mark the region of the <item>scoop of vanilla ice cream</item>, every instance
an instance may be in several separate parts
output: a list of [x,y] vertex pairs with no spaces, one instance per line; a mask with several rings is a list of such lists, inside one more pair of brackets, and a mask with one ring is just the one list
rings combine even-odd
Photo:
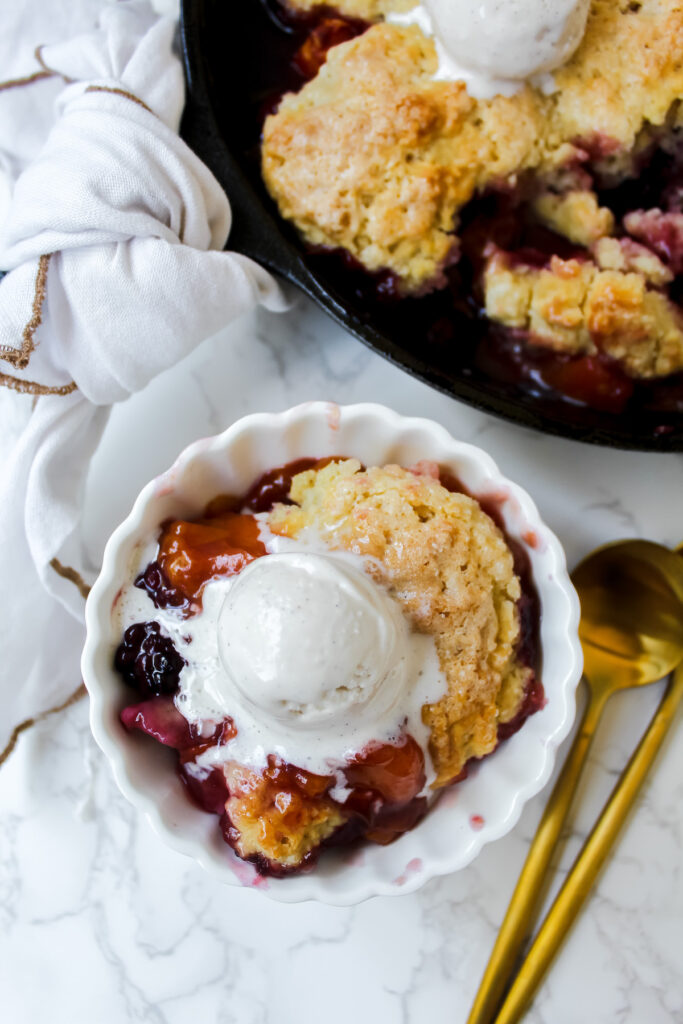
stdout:
[[286,722],[289,727],[305,728],[342,719],[372,703],[374,711],[394,703],[400,695],[406,661],[406,623],[398,606],[380,586],[340,556],[293,551],[257,559],[238,575],[226,597],[218,618],[218,647],[227,682],[260,713]]
[[521,80],[553,70],[567,61],[576,50],[585,32],[590,0],[423,0],[433,20],[436,36],[449,56],[461,67],[495,79]]

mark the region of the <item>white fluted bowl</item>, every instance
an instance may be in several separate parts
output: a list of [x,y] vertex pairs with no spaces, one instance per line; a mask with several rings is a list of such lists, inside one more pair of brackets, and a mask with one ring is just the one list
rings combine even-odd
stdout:
[[[333,905],[351,905],[375,895],[392,895],[414,891],[431,878],[458,870],[471,862],[485,844],[508,833],[516,823],[525,803],[542,789],[551,774],[557,747],[569,731],[575,714],[575,690],[581,674],[582,660],[578,636],[579,607],[559,541],[541,520],[532,499],[518,486],[504,477],[487,453],[451,437],[444,428],[428,420],[403,417],[380,405],[364,404],[344,407],[312,401],[280,414],[247,415],[220,435],[191,444],[168,471],[150,482],[140,493],[129,515],[110,538],[105,549],[101,573],[90,594],[86,608],[87,637],[82,659],[83,677],[91,698],[91,726],[95,739],[108,758],[121,792],[146,815],[167,845],[196,860],[215,877],[226,884],[255,887],[283,903],[314,899]],[[119,720],[119,712],[130,700],[130,692],[113,669],[113,654],[119,641],[110,613],[119,588],[126,581],[136,545],[166,518],[200,515],[206,503],[218,493],[244,493],[263,472],[301,457],[354,456],[367,466],[394,463],[409,466],[426,458],[450,469],[475,496],[496,494],[508,534],[526,545],[541,606],[542,679],[548,703],[465,780],[446,793],[416,828],[387,847],[367,843],[359,851],[328,851],[311,873],[282,879],[262,879],[251,866],[239,860],[222,839],[217,818],[198,809],[190,801],[175,772],[175,754],[139,733],[127,734]]]

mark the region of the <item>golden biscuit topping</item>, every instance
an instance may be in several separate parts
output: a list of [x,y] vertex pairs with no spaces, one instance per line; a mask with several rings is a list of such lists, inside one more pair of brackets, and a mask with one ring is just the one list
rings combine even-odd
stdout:
[[518,661],[520,583],[514,571],[513,557],[501,531],[473,498],[447,490],[436,478],[392,466],[365,470],[353,459],[296,475],[290,493],[294,506],[276,505],[270,516],[270,528],[275,532],[292,538],[309,528],[323,537],[327,546],[369,556],[368,571],[397,600],[417,631],[433,636],[449,692],[440,702],[423,707],[423,719],[430,729],[430,751],[440,787],[458,777],[469,757],[480,757],[495,748],[499,723],[513,717],[518,710],[532,671]]
[[[564,260],[554,256],[547,268],[536,268],[511,261],[507,254],[494,250],[489,257],[484,274],[486,312],[491,319],[528,333],[528,341],[571,354],[592,354],[602,351],[617,359],[628,374],[642,378],[665,376],[683,369],[683,314],[664,294],[647,288],[648,279],[662,280],[667,270],[647,249],[645,255],[603,243],[597,250],[598,265],[592,261]],[[639,272],[631,272],[629,267],[639,266]],[[611,264],[615,269],[599,269]]]
[[[453,247],[459,209],[476,193],[531,168],[548,178],[561,165],[592,148],[607,168],[622,152],[632,150],[642,129],[663,126],[673,106],[683,94],[683,8],[672,0],[644,0],[636,10],[615,0],[594,0],[583,42],[574,57],[555,74],[558,91],[547,97],[529,86],[512,96],[477,101],[469,98],[463,83],[432,80],[438,62],[433,43],[416,27],[376,24],[361,36],[332,49],[318,75],[298,93],[285,96],[277,113],[265,120],[262,174],[283,215],[294,222],[312,244],[346,248],[369,269],[390,268],[400,276],[407,290],[418,288],[437,274]],[[354,14],[372,18],[378,15],[377,5],[354,4]]]
[[[418,295],[446,284],[446,269],[459,260],[464,207],[485,194],[517,194],[521,214],[586,251],[579,269],[560,247],[554,265],[536,272],[487,263],[483,281],[475,259],[474,296],[494,321],[530,334],[530,343],[576,354],[600,353],[631,378],[656,378],[682,370],[681,318],[667,291],[674,275],[683,269],[683,214],[672,208],[612,212],[604,203],[610,188],[637,175],[655,150],[673,154],[679,144],[683,90],[683,7],[674,0],[592,0],[585,35],[574,56],[553,73],[553,92],[528,83],[513,95],[475,100],[462,82],[435,79],[438,62],[434,41],[418,27],[380,20],[415,6],[410,0],[340,0],[337,11],[369,22],[366,32],[331,49],[318,73],[297,93],[287,94],[263,126],[262,175],[281,212],[312,246],[348,251],[368,272],[390,271],[401,295]],[[321,5],[315,0],[297,0],[291,5],[307,12]]]

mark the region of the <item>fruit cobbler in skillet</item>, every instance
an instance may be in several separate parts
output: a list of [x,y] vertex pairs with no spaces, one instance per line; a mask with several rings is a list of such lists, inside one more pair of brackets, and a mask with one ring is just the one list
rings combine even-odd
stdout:
[[[465,0],[338,0],[332,8],[312,0],[289,0],[282,12],[300,30],[294,60],[301,76],[296,90],[286,91],[264,122],[261,151],[263,179],[282,216],[293,223],[312,249],[337,252],[395,301],[446,288],[534,357],[540,354],[545,379],[563,393],[612,412],[622,409],[638,383],[673,377],[683,371],[683,314],[680,303],[683,266],[682,157],[683,95],[683,6],[672,0],[563,0],[554,6],[541,0],[474,1]],[[479,7],[489,21],[476,24]]]

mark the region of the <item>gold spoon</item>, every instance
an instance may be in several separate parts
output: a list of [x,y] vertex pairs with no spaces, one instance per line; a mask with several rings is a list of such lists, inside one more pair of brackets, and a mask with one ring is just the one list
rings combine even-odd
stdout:
[[495,1024],[515,1024],[525,1011],[587,897],[622,826],[683,699],[683,665],[679,665],[649,726],[574,863],[556,899],[546,917],[495,1020]]
[[[578,733],[545,810],[517,884],[468,1019],[468,1024],[488,1024],[493,1018],[531,930],[536,910],[544,893],[543,884],[598,723],[608,698],[619,690],[653,682],[670,673],[683,659],[683,559],[667,548],[648,541],[622,541],[600,548],[581,562],[572,575],[581,603],[580,637],[585,657],[584,674],[589,690],[589,698]],[[520,1013],[533,992],[533,987],[518,1006]],[[499,1017],[497,1024],[509,1023],[518,1017]]]

